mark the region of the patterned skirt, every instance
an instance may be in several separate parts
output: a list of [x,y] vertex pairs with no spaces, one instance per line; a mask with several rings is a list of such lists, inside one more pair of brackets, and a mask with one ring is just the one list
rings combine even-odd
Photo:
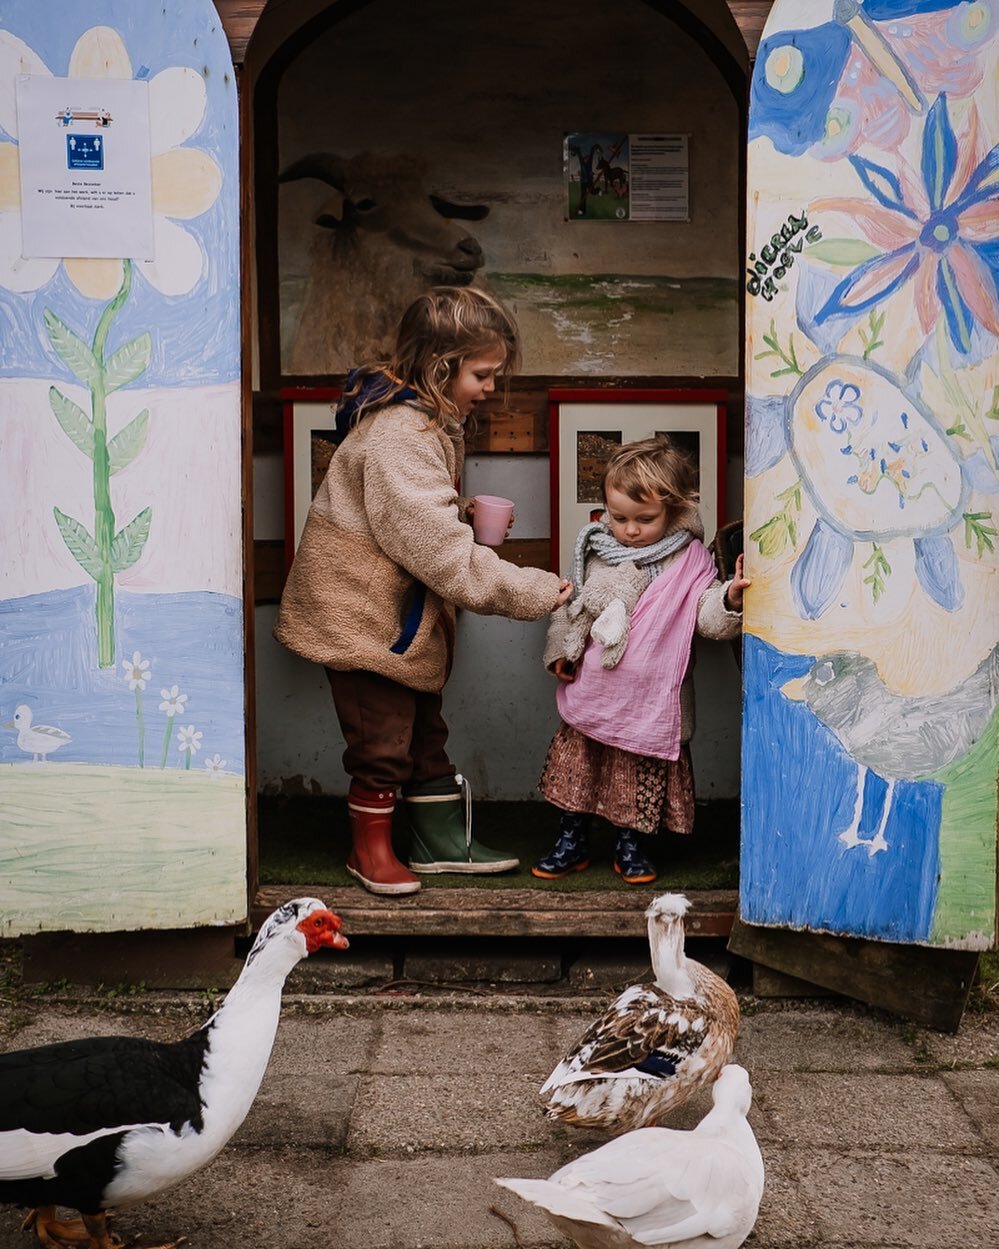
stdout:
[[653,835],[661,829],[687,835],[693,831],[695,810],[693,774],[689,747],[681,744],[679,758],[674,761],[638,755],[594,741],[563,722],[551,742],[539,785],[541,792],[553,805],[569,811],[599,815],[616,827],[633,829]]

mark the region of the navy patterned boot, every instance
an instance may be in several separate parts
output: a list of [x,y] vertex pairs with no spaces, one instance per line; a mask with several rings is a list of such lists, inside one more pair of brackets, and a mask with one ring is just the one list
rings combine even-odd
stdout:
[[532,875],[541,879],[553,880],[566,876],[571,872],[585,870],[590,864],[588,835],[590,818],[587,814],[563,811],[561,815],[559,837],[553,849],[531,868]]
[[625,829],[618,829],[614,866],[616,872],[629,884],[643,884],[653,882],[657,877],[656,867],[641,851],[638,844],[639,835],[635,830]]

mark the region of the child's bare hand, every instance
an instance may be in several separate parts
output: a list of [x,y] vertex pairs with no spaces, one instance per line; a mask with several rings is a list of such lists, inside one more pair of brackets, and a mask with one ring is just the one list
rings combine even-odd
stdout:
[[730,610],[738,612],[743,609],[744,590],[751,585],[751,580],[744,576],[744,555],[740,554],[737,558],[733,577],[728,586],[726,594],[727,605]]
[[561,681],[568,683],[572,683],[575,678],[575,666],[573,662],[565,658],[559,658],[555,662],[552,668],[555,676]]
[[573,582],[564,579],[560,581],[559,590],[559,594],[555,606],[556,609],[568,601],[572,596],[574,589]]

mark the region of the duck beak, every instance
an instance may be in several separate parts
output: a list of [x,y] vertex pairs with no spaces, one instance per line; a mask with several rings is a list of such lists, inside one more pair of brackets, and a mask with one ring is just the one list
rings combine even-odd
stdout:
[[803,677],[793,678],[780,687],[782,694],[789,699],[795,701],[805,701],[806,698],[805,691],[809,677]]
[[3,723],[2,727],[5,729],[9,729],[12,730],[16,728],[16,724],[12,721],[8,721]]

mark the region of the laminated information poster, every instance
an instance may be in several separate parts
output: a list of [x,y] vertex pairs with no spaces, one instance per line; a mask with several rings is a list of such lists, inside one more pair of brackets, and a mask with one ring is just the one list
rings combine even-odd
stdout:
[[154,259],[148,83],[138,80],[59,78],[46,75],[18,75],[16,87],[21,193],[22,253],[25,258],[72,257]]

